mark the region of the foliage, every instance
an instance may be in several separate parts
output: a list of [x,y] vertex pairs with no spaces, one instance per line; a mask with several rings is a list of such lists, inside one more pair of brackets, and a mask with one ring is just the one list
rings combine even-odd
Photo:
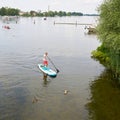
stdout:
[[103,43],[105,47],[109,49],[114,50],[115,53],[120,53],[120,33],[119,35],[120,31],[120,9],[119,4],[120,6],[120,0],[106,0],[101,6],[99,9],[100,14],[100,18],[98,27],[99,37],[100,39]]
[[48,17],[61,16],[59,17],[66,16],[82,16],[83,14],[79,12],[70,12],[60,11],[56,12],[58,11],[47,11],[49,12],[38,13],[38,16],[47,16],[45,17],[49,16]]
[[101,63],[104,63],[102,64],[107,63],[107,64],[110,63],[110,58],[103,52],[94,50],[93,52],[92,50],[92,54],[93,56],[91,57],[99,59]]
[[6,7],[2,7],[0,10],[0,15],[2,16],[7,15],[8,16],[12,16],[19,15],[19,11],[21,10],[17,9],[11,8]]
[[[120,6],[120,0],[105,0],[103,4],[100,6],[98,10],[100,14],[99,23],[97,27],[98,35],[98,37],[102,43],[101,47],[98,48],[96,52],[93,52],[93,56],[100,60],[104,58],[107,65],[108,63],[112,69],[117,69],[114,71],[120,72],[120,64],[119,60],[120,56],[120,9],[119,4]],[[106,58],[105,57],[106,55]],[[107,58],[107,61],[106,59]]]

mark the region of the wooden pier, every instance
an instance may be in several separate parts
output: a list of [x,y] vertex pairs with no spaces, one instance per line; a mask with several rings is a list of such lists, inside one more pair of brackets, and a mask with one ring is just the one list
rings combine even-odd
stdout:
[[82,23],[74,22],[76,23],[72,22],[55,22],[54,20],[54,24],[58,24],[71,25],[91,25],[93,24],[86,23]]

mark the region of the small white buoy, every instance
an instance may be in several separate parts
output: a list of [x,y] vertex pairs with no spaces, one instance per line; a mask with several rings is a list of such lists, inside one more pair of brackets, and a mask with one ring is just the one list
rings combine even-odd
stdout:
[[68,90],[64,90],[64,95],[67,95],[69,91]]

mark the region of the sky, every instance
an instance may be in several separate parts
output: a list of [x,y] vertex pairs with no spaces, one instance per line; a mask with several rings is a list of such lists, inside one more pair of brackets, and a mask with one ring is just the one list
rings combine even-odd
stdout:
[[59,11],[74,12],[81,12],[85,14],[94,14],[98,13],[97,11],[97,7],[101,5],[99,4],[102,4],[103,0],[0,0],[0,8],[3,7],[17,8],[23,11],[28,11],[33,10],[37,11],[41,10],[43,12],[48,10],[49,7],[49,10],[55,11]]

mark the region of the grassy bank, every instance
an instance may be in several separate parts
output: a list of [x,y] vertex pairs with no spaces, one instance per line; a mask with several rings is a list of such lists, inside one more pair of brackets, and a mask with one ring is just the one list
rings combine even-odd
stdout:
[[110,71],[114,71],[113,72],[116,80],[117,78],[119,82],[120,80],[120,61],[119,63],[120,58],[119,54],[115,54],[114,51],[109,51],[111,50],[107,49],[102,45],[101,46],[97,48],[97,50],[92,51],[92,58],[96,60],[97,60],[106,67],[106,68],[112,70]]

